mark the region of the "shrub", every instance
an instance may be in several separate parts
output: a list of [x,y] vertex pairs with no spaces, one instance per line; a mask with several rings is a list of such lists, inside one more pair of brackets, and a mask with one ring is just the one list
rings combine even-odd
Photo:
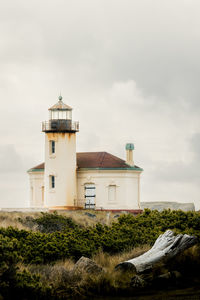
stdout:
[[41,217],[34,219],[42,232],[37,232],[15,229],[11,227],[6,228],[0,228],[0,234],[11,239],[15,239],[18,244],[16,249],[17,255],[22,257],[23,262],[28,263],[50,263],[59,259],[71,258],[76,260],[83,256],[90,257],[100,249],[111,254],[119,253],[130,248],[146,244],[152,245],[158,236],[166,230],[171,229],[177,233],[186,233],[192,235],[200,236],[200,217],[199,213],[191,212],[186,213],[181,211],[174,211],[166,210],[162,212],[145,210],[144,213],[136,217],[129,214],[120,216],[117,221],[113,222],[111,226],[102,225],[98,223],[94,226],[90,226],[86,228],[78,226],[71,218],[64,217],[57,214],[42,213]]
[[28,215],[25,219],[21,218],[17,218],[22,224],[32,228],[36,225],[37,230],[38,230],[43,233],[50,233],[58,231],[62,231],[66,229],[73,229],[77,227],[78,225],[73,221],[71,217],[67,217],[60,215],[56,212],[51,213],[47,213],[41,212],[41,216],[37,218],[29,217]]
[[21,259],[19,255],[20,243],[14,238],[4,237],[0,234],[0,293],[3,299],[32,299],[39,298],[43,295],[43,300],[45,295],[50,295],[50,289],[47,287],[42,287],[38,276],[32,275],[28,272],[24,270],[23,272],[19,272],[17,264]]

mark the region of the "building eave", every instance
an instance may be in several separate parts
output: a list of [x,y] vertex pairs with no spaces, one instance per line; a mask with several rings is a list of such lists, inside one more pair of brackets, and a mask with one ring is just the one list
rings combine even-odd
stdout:
[[[90,171],[94,170],[105,171],[117,171],[117,170],[121,171],[125,170],[123,171],[135,171],[142,172],[143,170],[142,168],[128,167],[126,168],[77,168],[77,171]],[[29,169],[27,172],[27,173],[36,172],[44,172],[44,169]]]
[[79,168],[76,170],[81,171],[100,170],[105,170],[110,171],[117,170],[124,171],[122,170],[126,171],[128,170],[129,171],[137,171],[142,172],[143,170],[142,168],[128,167],[126,168]]
[[45,169],[30,169],[26,172],[28,173],[35,172],[40,172],[40,173],[45,171],[43,170]]

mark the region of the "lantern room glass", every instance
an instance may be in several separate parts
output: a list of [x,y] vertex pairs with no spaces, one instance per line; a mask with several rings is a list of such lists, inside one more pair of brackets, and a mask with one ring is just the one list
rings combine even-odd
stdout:
[[52,110],[50,116],[51,120],[71,120],[72,118],[72,111],[70,110]]

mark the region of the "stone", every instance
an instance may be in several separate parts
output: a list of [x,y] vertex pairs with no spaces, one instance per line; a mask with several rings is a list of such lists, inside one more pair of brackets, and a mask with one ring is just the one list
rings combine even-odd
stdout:
[[144,209],[146,208],[152,210],[157,210],[161,212],[162,211],[166,209],[176,210],[189,211],[195,211],[195,208],[194,203],[184,203],[174,202],[160,201],[155,202],[157,201],[153,202],[141,202],[141,208]]
[[85,212],[85,216],[86,215],[91,218],[96,218],[96,215],[88,212]]
[[120,215],[118,214],[113,217],[116,218],[120,217]]
[[146,286],[146,284],[145,280],[143,280],[140,276],[136,275],[131,279],[131,287],[138,288]]
[[85,272],[91,274],[98,274],[102,272],[103,271],[102,267],[98,265],[92,260],[86,257],[82,256],[76,263],[74,266],[73,271],[73,272],[77,273],[81,272]]

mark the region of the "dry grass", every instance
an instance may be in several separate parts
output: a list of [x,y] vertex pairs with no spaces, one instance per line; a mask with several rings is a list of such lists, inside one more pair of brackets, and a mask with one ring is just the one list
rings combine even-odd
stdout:
[[131,279],[135,273],[131,272],[127,272],[122,275],[120,271],[115,271],[115,266],[121,262],[132,258],[140,255],[148,250],[149,250],[150,246],[146,245],[146,246],[134,248],[127,252],[122,253],[117,255],[109,255],[101,251],[94,255],[92,259],[99,265],[103,268],[103,272],[99,274],[89,274],[83,271],[78,274],[73,272],[74,262],[68,259],[63,261],[59,261],[53,265],[48,264],[46,265],[30,265],[26,266],[22,265],[19,265],[21,272],[24,268],[33,274],[40,275],[41,281],[44,285],[52,286],[53,290],[60,295],[66,297],[72,294],[77,296],[82,297],[91,293],[110,293],[110,292],[115,294],[119,289],[121,290],[129,288]]
[[113,255],[109,255],[108,253],[104,253],[103,251],[99,251],[96,255],[94,255],[92,259],[98,264],[107,270],[107,271],[112,270],[113,270],[116,265],[123,261],[125,261],[141,255],[150,249],[150,246],[148,245],[143,245],[143,246],[133,248],[128,251]]
[[[52,287],[52,290],[59,299],[66,299],[70,298],[79,299],[95,299],[95,295],[105,295],[109,297],[109,295],[113,297],[123,295],[129,296],[138,291],[133,289],[130,284],[132,279],[135,275],[134,271],[129,271],[121,273],[120,271],[115,271],[114,267],[121,262],[138,256],[151,249],[149,245],[144,245],[146,246],[134,248],[129,251],[116,255],[109,255],[101,251],[94,255],[92,259],[98,264],[103,267],[103,272],[99,274],[88,274],[83,271],[78,274],[73,272],[74,262],[68,259],[63,261],[59,261],[54,265],[30,265],[26,267],[23,265],[20,266],[20,270],[26,269],[33,274],[39,275],[44,286],[47,285]],[[186,256],[191,255],[199,257],[199,248],[195,246],[185,252]],[[157,290],[157,288],[149,286],[150,292],[153,293],[153,298],[158,293],[164,294],[164,292]],[[148,280],[148,276],[152,277],[154,275],[150,273],[147,277]],[[163,272],[168,272],[167,267]],[[142,293],[147,293],[145,291],[140,291]],[[183,259],[179,262],[182,263]]]
[[27,226],[23,224],[19,221],[19,218],[23,218],[24,219],[27,217],[31,217],[35,218],[39,216],[41,214],[37,212],[34,213],[30,212],[0,212],[0,227],[6,228],[10,226],[11,226],[20,230],[22,229],[26,230],[30,230],[31,229]]
[[[117,214],[115,214],[110,212],[101,211],[85,210],[78,210],[74,211],[65,211],[57,212],[60,214],[64,216],[70,217],[77,223],[84,226],[92,226],[98,223],[104,224],[109,226],[110,225],[111,225],[114,220],[116,220],[117,219],[113,217]],[[92,217],[87,215],[88,213],[92,215],[94,215],[97,217]]]
[[74,264],[73,260],[67,259],[64,261],[59,261],[55,264],[53,265],[49,264],[43,265],[29,265],[25,267],[24,265],[20,265],[21,271],[24,268],[30,272],[30,273],[38,275],[41,277],[41,281],[46,284],[53,286],[57,286],[61,285],[62,282],[67,280],[67,281],[71,282],[72,275],[71,272],[73,268]]
[[130,288],[131,278],[136,274],[132,271],[128,271],[121,273],[121,271],[116,271],[115,266],[122,262],[133,258],[141,255],[150,249],[150,245],[143,245],[145,246],[133,248],[128,251],[114,255],[110,255],[100,250],[96,255],[93,256],[93,260],[104,269],[104,272],[100,274],[91,276],[86,275],[83,280],[81,284],[83,286],[87,286],[87,288],[93,291],[97,291],[97,293],[101,293],[103,291],[104,294],[117,294],[119,290],[126,290]]
[[[113,217],[117,214],[115,214],[110,212],[100,211],[86,210],[79,210],[75,211],[58,211],[57,213],[63,216],[70,217],[78,224],[79,224],[86,227],[89,226],[93,226],[98,223],[104,224],[108,225],[108,226],[112,224],[112,222],[117,220],[118,219]],[[34,230],[36,229],[34,227],[30,228],[26,223],[22,224],[19,220],[19,218],[25,220],[27,216],[28,217],[32,218],[36,218],[41,216],[41,212],[1,212],[0,210],[0,227],[2,227],[6,228],[10,226],[22,230],[20,229],[31,230],[29,229]],[[89,216],[87,215],[88,213],[92,215],[95,215],[96,217]]]

